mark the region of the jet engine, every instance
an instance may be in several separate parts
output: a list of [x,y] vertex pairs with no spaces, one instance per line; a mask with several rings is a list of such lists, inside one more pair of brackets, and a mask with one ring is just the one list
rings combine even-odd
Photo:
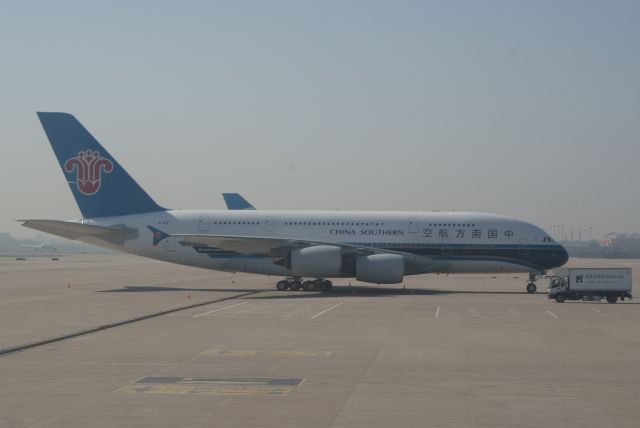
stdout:
[[356,257],[356,279],[360,281],[381,284],[393,284],[402,282],[404,273],[404,260],[401,255],[391,254],[375,254],[373,255]]
[[320,245],[294,250],[291,253],[291,270],[293,276],[302,277],[315,277],[322,278],[339,276],[342,265],[342,256],[340,247],[325,245]]

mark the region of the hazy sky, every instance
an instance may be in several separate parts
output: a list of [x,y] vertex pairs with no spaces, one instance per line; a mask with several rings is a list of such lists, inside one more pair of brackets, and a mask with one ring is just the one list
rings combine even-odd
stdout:
[[71,111],[161,205],[174,208],[224,208],[221,191],[238,191],[259,208],[277,209],[476,210],[515,216],[544,227],[564,223],[565,229],[593,227],[594,238],[610,231],[640,231],[640,1],[602,1],[291,1],[166,2],[154,1],[3,2],[0,15],[0,229],[21,237],[34,234],[12,221],[21,218],[77,219],[79,212],[34,112],[39,111]]

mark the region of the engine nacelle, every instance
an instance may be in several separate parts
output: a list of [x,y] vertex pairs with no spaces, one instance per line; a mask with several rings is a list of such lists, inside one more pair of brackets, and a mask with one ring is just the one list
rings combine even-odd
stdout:
[[339,276],[342,266],[342,256],[340,247],[324,245],[320,245],[293,250],[291,253],[291,268],[293,276],[326,278]]
[[356,257],[356,279],[360,281],[381,284],[393,284],[402,282],[404,273],[404,260],[401,255],[391,254],[377,254],[373,255]]

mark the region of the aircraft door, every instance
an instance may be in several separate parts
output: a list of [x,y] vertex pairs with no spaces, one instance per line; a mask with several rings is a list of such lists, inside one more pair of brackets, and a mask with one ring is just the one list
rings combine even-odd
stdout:
[[408,220],[408,229],[410,233],[417,233],[419,230],[419,221],[418,217],[410,217]]
[[207,232],[209,229],[209,217],[207,216],[200,216],[199,218],[198,227],[198,231],[201,232]]
[[264,218],[264,230],[267,232],[274,232],[275,230],[275,217],[271,216],[268,216]]

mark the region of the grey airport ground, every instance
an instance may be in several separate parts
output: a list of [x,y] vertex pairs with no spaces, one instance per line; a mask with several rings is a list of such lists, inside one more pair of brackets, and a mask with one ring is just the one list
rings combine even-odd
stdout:
[[[123,255],[87,255],[81,256],[37,257],[0,259],[0,349],[0,427],[11,427],[445,427],[640,427],[640,300],[621,303],[583,302],[554,303],[542,291],[532,296],[524,292],[526,275],[429,275],[406,278],[405,286],[377,287],[337,280],[335,292],[325,295],[314,292],[274,291],[275,278],[200,270]],[[640,261],[571,259],[570,265],[588,267],[633,267],[640,276]]]

